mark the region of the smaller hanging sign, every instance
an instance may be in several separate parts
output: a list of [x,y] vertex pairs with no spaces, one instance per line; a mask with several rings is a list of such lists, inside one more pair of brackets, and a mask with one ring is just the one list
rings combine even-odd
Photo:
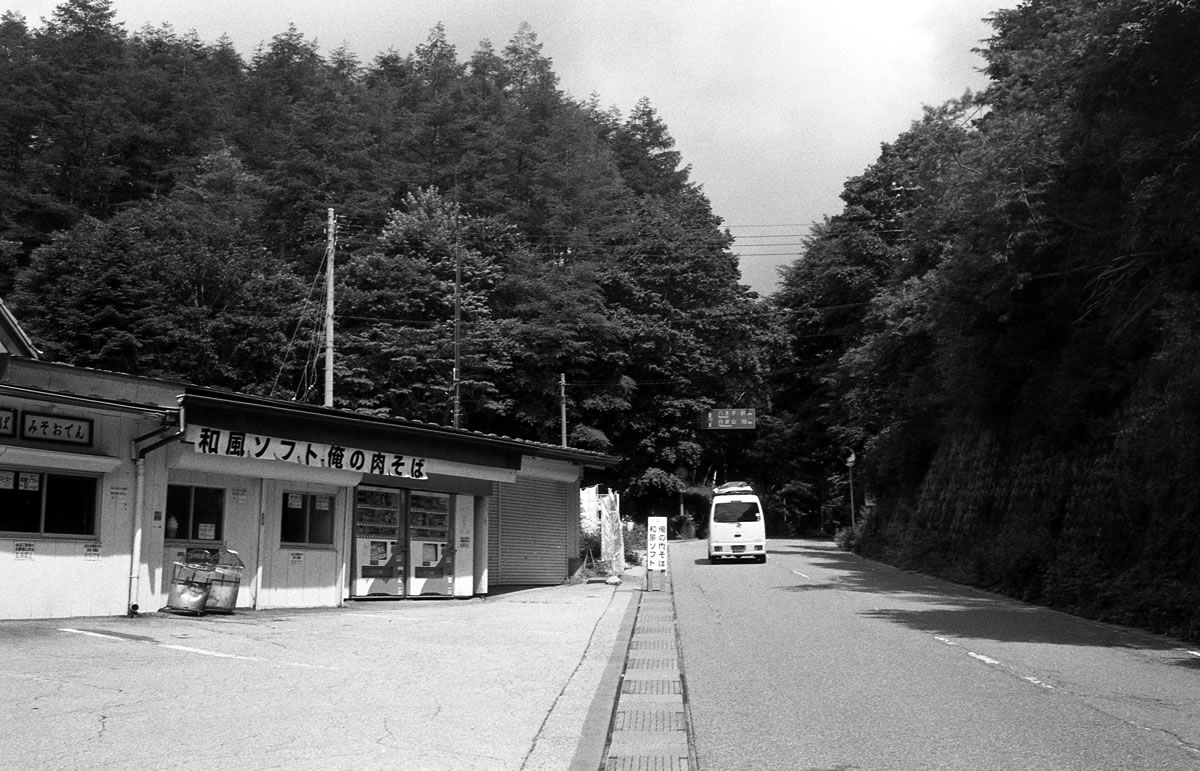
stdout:
[[21,438],[87,446],[91,446],[93,439],[93,420],[85,418],[76,418],[31,412],[21,412]]

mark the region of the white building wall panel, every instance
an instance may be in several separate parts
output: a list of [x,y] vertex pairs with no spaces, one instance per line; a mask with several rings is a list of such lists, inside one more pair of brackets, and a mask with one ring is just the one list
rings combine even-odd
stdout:
[[8,532],[0,537],[0,619],[53,618],[126,614],[136,491],[135,465],[129,458],[129,448],[136,431],[146,431],[153,423],[78,407],[12,400],[3,402],[5,407],[93,420],[94,446],[87,448],[30,448],[0,444],[0,466],[16,471],[81,473],[96,478],[96,530],[94,536],[60,537]]

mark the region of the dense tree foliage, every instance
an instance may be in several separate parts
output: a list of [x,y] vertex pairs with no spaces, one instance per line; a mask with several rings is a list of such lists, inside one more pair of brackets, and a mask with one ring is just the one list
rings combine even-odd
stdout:
[[40,28],[11,13],[0,19],[0,288],[45,351],[63,361],[314,401],[321,399],[320,311],[329,208],[337,211],[335,403],[342,408],[449,423],[457,394],[463,427],[557,443],[563,379],[572,445],[621,455],[621,474],[651,507],[725,462],[725,450],[699,428],[708,406],[754,405],[762,390],[758,299],[740,284],[730,241],[650,102],[643,100],[628,115],[565,95],[534,31],[524,24],[501,50],[485,41],[464,61],[439,26],[409,55],[390,50],[365,63],[344,48],[326,56],[300,30],[289,27],[245,60],[226,40],[208,43],[163,26],[130,33],[115,23],[111,0],[66,0]]
[[[244,60],[225,39],[211,44],[162,26],[129,33],[114,23],[110,0],[66,0],[39,29],[9,13],[0,18],[0,288],[41,346],[62,361],[318,401],[320,279],[327,254],[326,211],[336,209],[337,406],[446,423],[458,403],[463,427],[556,443],[564,380],[571,445],[621,455],[621,483],[642,510],[671,512],[709,481],[749,475],[767,496],[771,527],[779,534],[850,524],[847,453],[855,452],[856,528],[843,531],[864,551],[1025,597],[1156,628],[1200,635],[1200,118],[1200,2],[1193,0],[1030,0],[993,15],[994,35],[983,50],[989,87],[931,108],[843,189],[844,210],[815,227],[769,302],[740,286],[730,240],[650,102],[642,100],[627,114],[564,94],[533,30],[523,25],[502,48],[485,41],[464,60],[439,26],[409,55],[390,50],[365,63],[345,49],[327,55],[292,27]],[[712,406],[761,408],[758,432],[703,432],[700,418]]]
[[815,457],[827,477],[839,447],[855,448],[873,502],[854,537],[868,551],[980,584],[1126,621],[1200,635],[1200,489],[1195,345],[1200,314],[1200,49],[1200,4],[1190,0],[1030,0],[993,16],[994,35],[983,52],[991,84],[984,92],[930,110],[844,190],[845,209],[812,231],[805,257],[785,270],[777,298],[791,346],[776,365],[775,400],[793,431],[779,439],[795,458]]

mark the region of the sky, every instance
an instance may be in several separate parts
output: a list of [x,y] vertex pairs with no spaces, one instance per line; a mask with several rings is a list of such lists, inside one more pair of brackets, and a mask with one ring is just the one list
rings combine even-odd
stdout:
[[[776,289],[779,267],[796,261],[811,225],[841,211],[840,193],[846,180],[861,173],[879,157],[881,144],[892,141],[922,115],[923,106],[939,104],[986,85],[977,52],[993,30],[983,19],[996,9],[1016,7],[1018,0],[336,0],[113,0],[118,21],[130,32],[167,23],[178,33],[194,31],[207,43],[226,35],[246,58],[292,25],[325,53],[344,46],[366,64],[389,49],[407,55],[440,23],[464,62],[486,38],[500,51],[524,22],[530,23],[566,94],[581,101],[595,95],[603,108],[614,106],[625,116],[645,97],[668,127],[684,162],[735,239],[743,283],[765,296]],[[0,8],[24,15],[32,28],[52,14],[58,0],[0,0]]]

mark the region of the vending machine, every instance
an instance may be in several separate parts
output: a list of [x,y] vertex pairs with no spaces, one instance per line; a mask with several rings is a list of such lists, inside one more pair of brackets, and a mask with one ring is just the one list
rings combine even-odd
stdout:
[[453,568],[449,546],[451,496],[447,494],[427,492],[411,492],[409,506],[409,555],[411,570],[408,591],[409,595],[451,595],[453,590]]
[[354,508],[354,553],[351,595],[356,597],[379,596],[403,596],[405,587],[405,557],[403,525],[404,491],[360,487],[356,490]]

